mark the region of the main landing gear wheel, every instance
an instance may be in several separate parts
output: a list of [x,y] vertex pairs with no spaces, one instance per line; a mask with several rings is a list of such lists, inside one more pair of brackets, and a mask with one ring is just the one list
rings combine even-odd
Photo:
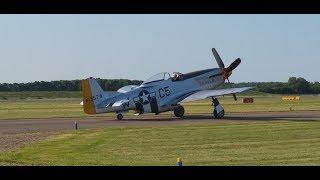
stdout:
[[184,113],[184,109],[183,106],[179,106],[178,108],[174,109],[174,115],[177,117],[181,117],[179,118],[183,117]]
[[212,100],[214,108],[213,114],[216,119],[222,119],[224,116],[224,109],[223,107],[216,98],[212,98]]
[[117,114],[117,118],[118,120],[122,120],[123,119],[123,115],[121,114]]

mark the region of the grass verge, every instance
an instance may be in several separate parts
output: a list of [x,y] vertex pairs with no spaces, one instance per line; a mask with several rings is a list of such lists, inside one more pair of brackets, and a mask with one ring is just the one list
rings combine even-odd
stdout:
[[215,124],[187,125],[181,126],[154,127],[134,128],[111,128],[84,130],[70,132],[55,136],[40,142],[25,147],[12,152],[4,153],[0,154],[0,163],[38,165],[155,165],[174,166],[177,157],[181,157],[185,165],[320,165],[320,121],[282,121],[260,122],[230,122]]

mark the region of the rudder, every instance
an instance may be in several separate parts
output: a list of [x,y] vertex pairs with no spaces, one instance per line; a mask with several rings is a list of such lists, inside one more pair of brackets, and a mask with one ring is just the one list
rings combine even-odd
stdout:
[[82,80],[82,85],[83,103],[83,108],[85,113],[88,114],[97,114],[97,105],[103,100],[104,94],[103,90],[102,89],[94,78],[88,78]]

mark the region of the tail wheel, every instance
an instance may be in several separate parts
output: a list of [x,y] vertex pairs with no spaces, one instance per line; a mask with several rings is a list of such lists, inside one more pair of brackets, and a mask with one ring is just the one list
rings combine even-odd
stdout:
[[184,109],[183,106],[179,106],[178,108],[174,109],[174,115],[177,117],[183,117],[184,113]]
[[117,118],[118,120],[122,120],[123,119],[123,115],[121,114],[117,114]]
[[224,116],[224,110],[223,110],[218,113],[216,109],[214,109],[213,113],[215,118],[218,119],[222,119]]

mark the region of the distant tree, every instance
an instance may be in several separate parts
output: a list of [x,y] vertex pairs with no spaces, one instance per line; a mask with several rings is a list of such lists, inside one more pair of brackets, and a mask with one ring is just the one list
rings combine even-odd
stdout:
[[294,93],[300,94],[307,93],[311,93],[311,90],[310,83],[303,78],[299,77],[300,78],[290,77],[288,81],[288,86],[293,92]]
[[320,94],[320,83],[318,82],[313,82],[315,83],[311,84],[312,93],[316,94]]

